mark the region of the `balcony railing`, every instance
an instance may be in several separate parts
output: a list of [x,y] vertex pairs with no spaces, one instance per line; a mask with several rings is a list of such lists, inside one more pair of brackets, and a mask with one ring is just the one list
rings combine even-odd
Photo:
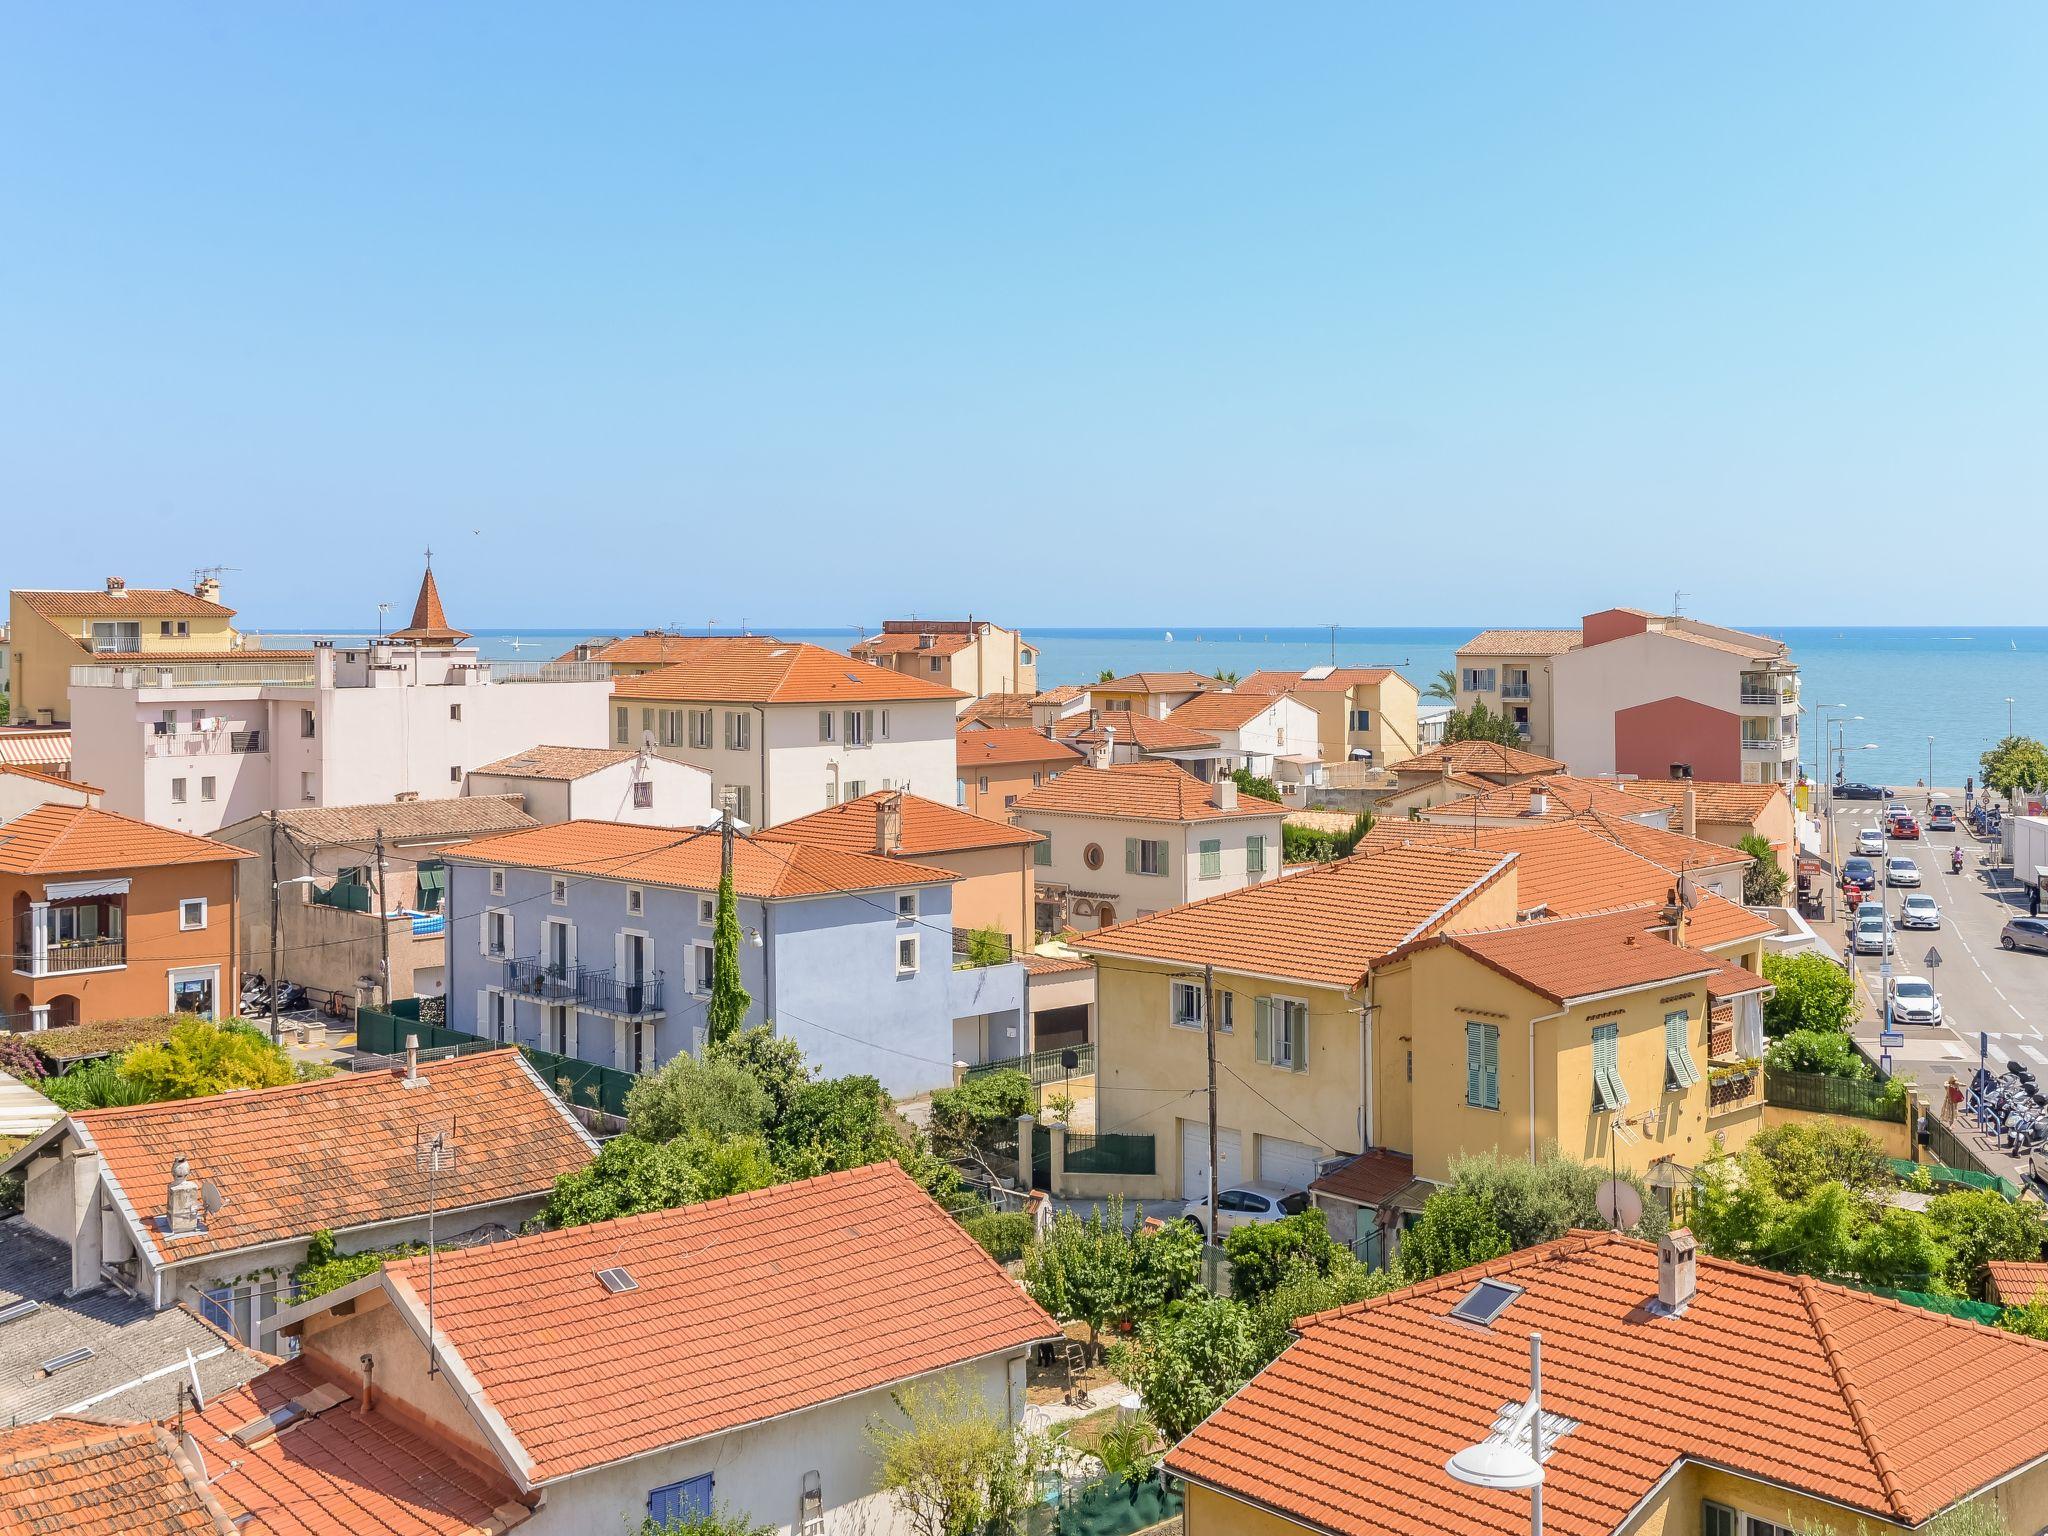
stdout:
[[1785,695],[1776,689],[1759,689],[1745,686],[1741,691],[1740,700],[1744,705],[1753,705],[1778,706],[1785,702]]
[[1740,1108],[1756,1100],[1761,1092],[1761,1072],[1758,1067],[1709,1077],[1709,1112],[1713,1113]]
[[224,754],[243,755],[260,754],[268,750],[265,734],[261,729],[236,729],[227,727],[170,729],[166,722],[156,722],[144,727],[144,756],[149,757],[191,757]]
[[19,973],[37,976],[59,975],[74,972],[125,966],[125,941],[116,939],[52,944],[45,952],[39,965],[32,950],[22,947],[18,938],[13,967]]
[[264,661],[262,651],[250,651],[248,660],[222,661],[182,661],[169,657],[161,661],[120,665],[74,665],[70,670],[70,686],[93,688],[161,688],[283,685],[304,686],[315,682],[315,663],[304,657]]
[[1787,738],[1775,736],[1761,738],[1745,736],[1742,740],[1742,750],[1747,754],[1776,756],[1782,752]]
[[1514,683],[1502,683],[1500,690],[1500,696],[1505,699],[1520,699],[1524,700],[1532,698],[1532,685],[1526,682]]
[[480,663],[480,669],[492,683],[575,683],[608,682],[612,675],[611,663],[597,661],[567,662],[512,661],[493,659]]
[[563,1002],[633,1017],[663,1011],[664,980],[658,970],[637,981],[622,980],[613,968],[600,969],[563,964],[533,957],[510,960],[507,980],[512,991],[548,1002]]

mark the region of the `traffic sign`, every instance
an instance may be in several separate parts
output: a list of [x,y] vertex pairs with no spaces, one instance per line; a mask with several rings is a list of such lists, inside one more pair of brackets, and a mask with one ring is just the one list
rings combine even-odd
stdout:
[[1892,1048],[1904,1046],[1906,1036],[1901,1032],[1886,1030],[1880,1032],[1879,1041],[1882,1048],[1888,1052]]
[[1880,1071],[1888,1077],[1892,1075],[1893,1069],[1893,1063],[1889,1051],[1881,1054],[1879,1065]]
[[1939,968],[1943,962],[1939,949],[1931,945],[1924,958],[1924,962],[1930,971]]

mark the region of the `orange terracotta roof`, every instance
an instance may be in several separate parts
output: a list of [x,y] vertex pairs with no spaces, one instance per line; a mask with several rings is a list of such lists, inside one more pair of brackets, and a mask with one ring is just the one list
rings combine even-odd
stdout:
[[1410,941],[1433,932],[1473,896],[1506,874],[1510,860],[1495,852],[1411,847],[1337,861],[1075,937],[1068,942],[1077,952],[1192,965],[1209,964],[1237,973],[1301,980],[1334,987],[1355,987],[1377,961]]
[[4,775],[89,794],[104,794],[100,788],[51,773],[45,772],[15,763],[0,762],[0,775]]
[[1710,1009],[1716,1004],[1725,1004],[1726,1000],[1737,996],[1763,991],[1773,985],[1766,978],[1739,965],[1725,961],[1716,961],[1718,968],[1708,982]]
[[1197,729],[1220,730],[1237,730],[1275,706],[1284,694],[1253,691],[1235,691],[1218,689],[1197,696],[1172,711],[1168,718],[1172,723]]
[[849,648],[849,653],[860,656],[911,654],[951,655],[967,648],[973,643],[973,636],[956,633],[937,633],[932,635],[930,644],[924,643],[924,635],[914,633],[888,633],[872,636]]
[[1466,740],[1441,745],[1412,757],[1387,765],[1386,771],[1398,774],[1441,773],[1447,759],[1452,771],[1498,778],[1561,773],[1566,765],[1560,761],[1497,742]]
[[655,701],[695,701],[824,704],[959,699],[968,695],[917,676],[877,666],[816,645],[746,637],[693,648],[695,654],[654,671],[619,678],[613,687],[617,697]]
[[1091,685],[1088,691],[1114,694],[1144,694],[1204,691],[1222,686],[1215,677],[1187,671],[1168,671],[1164,672],[1139,672]]
[[[1426,809],[1423,814],[1429,819],[1447,821],[1459,816],[1514,817],[1525,820],[1564,820],[1590,809],[1621,817],[1641,817],[1648,809],[1641,800],[1627,795],[1611,782],[1559,774],[1547,774],[1540,777],[1492,788],[1482,795],[1458,799]],[[1532,813],[1532,793],[1543,791],[1548,806],[1540,818]]]
[[1017,956],[1029,975],[1057,975],[1093,971],[1094,963],[1090,960],[1078,957],[1048,955],[1026,952]]
[[1983,1265],[1987,1280],[1986,1299],[2012,1306],[2025,1306],[2039,1293],[2048,1292],[2048,1262],[1992,1260]]
[[389,639],[419,643],[455,643],[469,637],[468,633],[453,628],[447,620],[433,571],[430,565],[425,570],[410,623],[406,628],[393,632]]
[[1319,675],[1312,677],[1301,671],[1261,670],[1242,680],[1237,686],[1240,691],[1255,691],[1273,693],[1306,692],[1343,692],[1354,686],[1375,686],[1398,675],[1392,668],[1324,668],[1318,669]]
[[1072,702],[1087,696],[1089,689],[1084,685],[1059,685],[1050,689],[1044,690],[1034,696],[1032,702],[1042,705],[1056,705]]
[[[908,793],[901,793],[900,847],[888,856],[896,858],[980,849],[1029,846],[1043,840],[1041,834]],[[895,791],[876,791],[759,833],[764,840],[800,842],[844,851],[871,854],[877,851],[877,810]]]
[[1251,816],[1282,816],[1283,805],[1239,793],[1234,807],[1225,810],[1216,803],[1217,790],[1170,761],[1142,761],[1101,768],[1078,766],[1067,769],[1056,778],[1021,796],[1011,808],[1013,812],[1039,812],[1159,821],[1193,822]]
[[[1453,1482],[1443,1465],[1455,1451],[1486,1438],[1503,1406],[1527,1397],[1530,1331],[1543,1334],[1544,1408],[1574,1422],[1545,1461],[1545,1524],[1559,1536],[1599,1536],[1618,1528],[1675,1466],[1696,1461],[1910,1526],[2048,1453],[2048,1421],[2036,1410],[2048,1384],[2048,1344],[1814,1280],[1699,1256],[1696,1295],[1680,1316],[1656,1316],[1657,1254],[1654,1245],[1608,1233],[1580,1233],[1298,1323],[1303,1336],[1167,1456],[1168,1470],[1338,1536],[1522,1536],[1529,1526],[1528,1495]],[[1486,1275],[1523,1288],[1489,1328],[1454,1322],[1447,1314]]]
[[[231,1531],[293,1536],[492,1536],[521,1524],[531,1514],[503,1469],[487,1465],[381,1400],[366,1414],[349,1394],[360,1383],[328,1380],[311,1362],[299,1360],[278,1365],[239,1389],[210,1398],[202,1411],[187,1410],[184,1421],[214,1479],[210,1492],[227,1514]],[[231,1438],[236,1428],[328,1386],[344,1394],[336,1405],[245,1446]]]
[[651,631],[639,635],[589,641],[590,651],[588,658],[579,658],[574,646],[554,659],[559,663],[584,659],[630,665],[660,665],[684,660],[703,654],[706,650],[734,642],[748,643],[773,637],[741,636],[694,636]]
[[254,857],[252,853],[212,839],[193,836],[89,806],[43,804],[0,827],[0,873],[44,875],[206,863]]
[[[696,891],[715,891],[719,885],[721,853],[717,831],[693,833],[677,829],[581,820],[550,825],[466,844],[444,855],[451,862],[523,867]],[[961,878],[953,872],[892,857],[755,836],[735,839],[734,880],[737,894],[754,899],[791,899],[912,885],[948,883]]]
[[[1453,786],[1468,794],[1482,794],[1497,786],[1495,781],[1455,770],[1447,776],[1440,773],[1435,779],[1421,781],[1390,791],[1379,803],[1386,805],[1397,805],[1407,797],[1426,793],[1434,787]],[[1331,767],[1362,767],[1363,765],[1342,764]]]
[[1689,786],[1695,793],[1696,814],[1698,821],[1753,826],[1774,801],[1786,798],[1784,786],[1701,780],[1682,781],[1664,780],[1615,780],[1616,787],[1629,794],[1653,800],[1677,811],[1683,808],[1685,791]]
[[13,597],[23,602],[30,610],[47,619],[85,618],[232,617],[236,611],[178,589],[149,589],[129,587],[118,595],[104,591],[14,591]]
[[633,749],[550,745],[536,745],[520,752],[474,769],[473,773],[548,780],[575,780],[634,759],[639,754]]
[[1092,718],[1086,715],[1075,715],[1057,722],[1055,728],[1062,740],[1084,747],[1101,745],[1110,740],[1109,732],[1114,731],[1115,742],[1133,744],[1140,753],[1160,753],[1176,751],[1198,751],[1219,746],[1218,737],[1175,720],[1155,718],[1130,711],[1111,710],[1100,712]]
[[1310,1192],[1330,1195],[1361,1207],[1378,1207],[1413,1181],[1413,1163],[1410,1155],[1383,1149],[1374,1149],[1353,1157],[1340,1167],[1314,1180],[1309,1186]]
[[1456,649],[1458,657],[1516,656],[1546,656],[1559,654],[1577,648],[1581,642],[1581,630],[1575,627],[1568,629],[1495,629],[1483,631]]
[[[434,1324],[529,1463],[525,1474],[535,1484],[1015,1350],[1058,1334],[1058,1325],[893,1161],[687,1206],[534,1235],[438,1257]],[[400,1304],[425,1317],[424,1263],[406,1260],[386,1266],[383,1284]],[[596,1277],[613,1266],[627,1270],[637,1288],[610,1295]]]
[[1752,859],[1741,850],[1599,811],[1589,811],[1575,820],[1619,845],[1672,870],[1696,869],[1748,865]]
[[228,1517],[168,1431],[153,1424],[112,1425],[67,1418],[0,1431],[0,1530],[20,1536],[45,1532],[74,1536],[127,1536],[146,1531],[152,1536],[235,1536]]
[[[416,1215],[427,1208],[427,1181],[415,1165],[419,1130],[453,1123],[457,1144],[456,1169],[439,1175],[438,1205],[445,1212],[548,1192],[557,1176],[586,1166],[596,1147],[515,1049],[483,1052],[421,1065],[424,1086],[405,1087],[401,1072],[367,1071],[268,1089],[76,1113],[67,1124],[101,1155],[102,1166],[163,1263]],[[187,1156],[194,1180],[212,1181],[226,1198],[200,1233],[170,1237],[159,1230],[172,1163]]]
[[989,728],[1008,727],[1028,728],[1032,722],[1031,706],[1034,695],[1022,693],[995,693],[982,696],[963,711],[959,719],[962,726],[977,723]]
[[1688,979],[1705,979],[1719,973],[1714,959],[1646,932],[1646,917],[1654,917],[1657,908],[1639,907],[1610,913],[1524,922],[1511,927],[1440,935],[1424,943],[1453,947],[1560,1007],[1573,1001]]
[[1020,728],[974,728],[957,732],[956,749],[957,766],[962,769],[993,765],[1055,763],[1065,766],[1082,760],[1083,754],[1070,746],[1054,740],[1039,731]]

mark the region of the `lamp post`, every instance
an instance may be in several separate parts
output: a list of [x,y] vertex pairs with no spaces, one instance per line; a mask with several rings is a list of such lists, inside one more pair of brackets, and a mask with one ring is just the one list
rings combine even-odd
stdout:
[[1531,1493],[1531,1536],[1542,1536],[1543,1431],[1541,1403],[1540,1333],[1530,1333],[1530,1394],[1524,1405],[1513,1416],[1499,1439],[1487,1439],[1456,1452],[1445,1465],[1446,1471],[1456,1480],[1470,1485],[1496,1489],[1529,1489]]
[[1934,798],[1934,781],[1933,758],[1935,737],[1930,734],[1927,738],[1928,748],[1928,772],[1926,782],[1927,794],[1926,798],[1930,813]]
[[2013,714],[2013,707],[2016,700],[2011,696],[2006,696],[2003,701],[2008,705],[2008,740],[2014,734]]

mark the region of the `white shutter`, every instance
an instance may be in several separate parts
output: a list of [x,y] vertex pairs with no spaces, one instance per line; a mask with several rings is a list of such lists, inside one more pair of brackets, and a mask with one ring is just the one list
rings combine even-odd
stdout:
[[491,1028],[492,1016],[489,1010],[490,994],[487,989],[480,989],[477,994],[477,1008],[473,1024],[473,1033],[482,1036],[494,1036],[495,1032]]
[[622,930],[614,934],[614,978],[624,979],[626,970],[626,935]]
[[479,954],[488,957],[489,953],[489,936],[491,920],[491,911],[487,908],[480,914],[478,938],[478,946]]
[[515,935],[515,914],[508,910],[504,914],[505,954],[507,958],[515,958],[518,953]]

